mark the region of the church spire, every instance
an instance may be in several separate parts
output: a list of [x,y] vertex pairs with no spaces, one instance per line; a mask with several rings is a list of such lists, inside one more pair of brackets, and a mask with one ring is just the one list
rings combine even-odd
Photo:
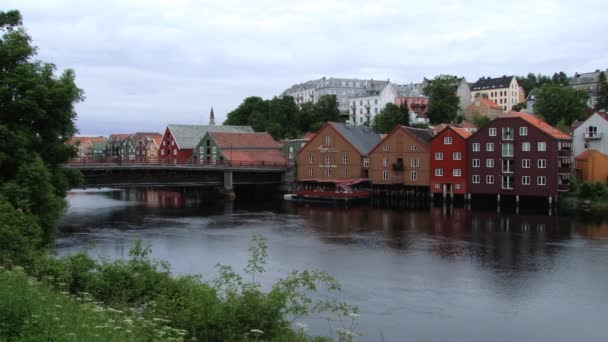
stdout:
[[214,114],[213,107],[211,107],[211,110],[209,118],[209,124],[210,126],[214,126],[215,124],[215,118]]

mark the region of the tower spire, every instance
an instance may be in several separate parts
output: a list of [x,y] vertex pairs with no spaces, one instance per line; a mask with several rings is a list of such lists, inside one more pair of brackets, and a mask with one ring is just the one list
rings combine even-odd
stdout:
[[211,110],[209,118],[209,124],[210,126],[214,126],[215,124],[215,118],[214,114],[213,107],[211,107]]

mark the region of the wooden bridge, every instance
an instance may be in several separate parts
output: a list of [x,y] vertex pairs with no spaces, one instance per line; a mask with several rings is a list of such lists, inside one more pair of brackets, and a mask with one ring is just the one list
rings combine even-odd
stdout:
[[216,187],[228,193],[233,193],[233,186],[246,185],[266,185],[279,186],[283,184],[285,172],[290,168],[288,163],[273,163],[242,161],[223,161],[211,162],[207,161],[194,163],[186,161],[181,163],[177,162],[170,163],[158,161],[120,161],[116,160],[106,161],[97,161],[80,159],[71,161],[64,167],[80,170],[84,177],[83,187],[108,187],[123,188],[146,187]]

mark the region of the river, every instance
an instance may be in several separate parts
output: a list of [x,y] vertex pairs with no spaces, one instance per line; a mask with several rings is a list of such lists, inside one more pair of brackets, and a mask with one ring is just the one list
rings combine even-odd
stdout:
[[[297,269],[316,269],[327,271],[342,283],[343,289],[338,298],[360,307],[359,330],[363,341],[608,341],[608,224],[597,218],[591,220],[540,213],[499,213],[495,210],[433,207],[424,209],[382,208],[372,206],[346,209],[297,205],[280,200],[241,200],[211,204],[185,199],[180,192],[158,191],[100,191],[73,191],[68,198],[70,207],[62,221],[56,249],[61,256],[87,249],[89,254],[113,259],[126,257],[134,240],[139,239],[151,247],[154,258],[168,261],[176,274],[191,273],[201,274],[207,279],[216,274],[215,265],[219,263],[242,269],[246,263],[252,234],[261,234],[267,238],[269,247],[268,271],[263,280],[265,286]],[[330,329],[326,321],[312,319],[307,321],[311,333],[327,335]]]

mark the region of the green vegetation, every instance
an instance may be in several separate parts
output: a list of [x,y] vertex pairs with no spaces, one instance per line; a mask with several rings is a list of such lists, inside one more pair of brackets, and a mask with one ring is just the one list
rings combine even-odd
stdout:
[[566,86],[568,85],[568,77],[564,72],[560,72],[556,73],[552,76],[537,74],[530,73],[525,77],[517,76],[516,78],[519,86],[523,87],[526,97],[534,88],[539,88],[545,84],[549,84],[549,83]]
[[595,108],[597,110],[608,110],[608,83],[605,72],[601,72],[598,82],[598,95],[597,102]]
[[429,105],[427,113],[431,124],[452,123],[457,117],[460,101],[456,94],[456,90],[454,84],[457,80],[457,76],[445,75],[439,75],[432,80],[427,87],[425,87],[424,92],[429,98]]
[[539,116],[543,117],[545,121],[554,126],[563,119],[563,125],[569,126],[576,120],[581,120],[585,118],[587,114],[587,105],[588,95],[586,91],[567,87],[551,83],[548,83],[539,88],[536,93],[536,102],[534,106],[534,113]]
[[409,126],[410,117],[408,108],[406,104],[402,104],[399,106],[394,105],[396,104],[388,103],[382,111],[374,118],[373,127],[376,132],[382,134],[391,132],[393,129],[399,125]]
[[492,120],[487,116],[483,116],[479,114],[475,113],[471,119],[472,123],[479,129],[480,129],[488,125],[489,125]]
[[227,118],[224,122],[225,125],[251,125],[255,131],[266,131],[276,139],[293,138],[301,137],[304,133],[317,131],[325,121],[340,121],[340,115],[337,100],[335,95],[324,95],[314,104],[310,102],[302,104],[301,109],[296,105],[292,97],[274,98],[270,100],[265,100],[259,97],[248,97],[234,110],[227,114]]
[[[319,271],[295,271],[277,282],[267,291],[262,290],[258,279],[265,271],[267,247],[263,238],[255,236],[250,260],[242,276],[227,266],[218,266],[219,274],[217,278],[204,281],[198,276],[172,276],[166,263],[150,260],[148,249],[136,243],[127,260],[94,260],[83,253],[58,259],[47,254],[46,249],[53,240],[57,222],[66,206],[65,196],[68,189],[79,182],[80,176],[61,167],[76,151],[66,143],[76,131],[74,124],[74,104],[82,99],[82,91],[74,84],[74,71],[68,70],[58,77],[54,75],[54,65],[32,60],[36,52],[22,24],[19,11],[0,12],[0,188],[0,340],[31,341],[99,340],[104,341],[324,341],[328,339],[311,337],[292,325],[297,319],[324,312],[331,316],[357,316],[356,309],[329,297],[341,288],[334,278]],[[291,98],[266,101],[250,97],[229,120],[245,119],[259,129],[271,129],[276,138],[297,134],[290,127],[298,110]],[[315,106],[316,120],[299,128],[306,130],[322,121],[336,118],[321,115],[334,115],[335,98],[325,98]],[[355,335],[352,331],[342,330],[336,334],[340,341],[351,341]],[[323,299],[315,300],[314,293],[318,290],[323,291]]]
[[602,214],[608,213],[608,186],[599,182],[584,182],[580,183],[574,182],[571,191],[560,200],[561,208],[567,211],[577,211],[581,210],[587,212]]

